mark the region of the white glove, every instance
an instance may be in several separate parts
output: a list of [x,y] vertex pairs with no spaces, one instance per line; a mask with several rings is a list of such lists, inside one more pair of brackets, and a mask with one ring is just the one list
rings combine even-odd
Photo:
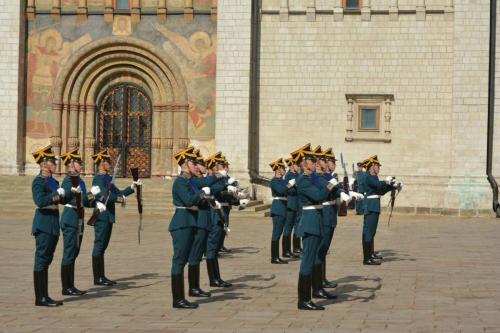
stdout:
[[351,198],[362,199],[364,198],[364,195],[360,193],[352,191],[349,191],[349,195]]
[[290,186],[291,187],[295,186],[296,184],[296,179],[290,179],[288,182],[288,183]]
[[92,186],[90,191],[93,196],[94,194],[94,196],[98,195],[101,191],[99,186]]
[[57,193],[61,196],[65,196],[65,190],[62,188],[58,188],[57,191]]
[[79,184],[77,187],[71,187],[71,192],[74,193],[81,193],[81,188]]
[[134,191],[137,187],[138,186],[142,186],[143,184],[141,180],[139,178],[138,180],[133,182],[131,186],[131,187]]
[[225,177],[226,175],[227,177],[227,171],[225,170],[219,170],[218,173]]
[[387,176],[385,180],[389,185],[394,179],[395,178],[391,176]]
[[240,206],[242,206],[244,208],[247,206],[250,201],[249,199],[241,199],[239,202]]
[[204,194],[208,196],[208,194],[209,196],[211,192],[209,187],[204,187],[201,189],[204,193]]
[[396,182],[394,185],[394,187],[402,189],[403,185],[403,183],[401,182]]
[[101,213],[105,211],[106,211],[106,205],[101,202],[98,201],[96,204],[96,206],[100,213]]
[[237,193],[238,189],[237,191],[237,187],[230,185],[229,186],[228,184],[227,189],[230,193]]
[[346,202],[346,203],[350,202],[351,198],[349,195],[343,192],[341,192],[340,197],[341,202]]
[[354,178],[350,178],[349,181],[349,187],[352,188],[355,181],[355,179]]
[[217,209],[221,209],[221,207],[222,207],[220,202],[216,200],[215,201],[215,208]]
[[329,180],[329,183],[333,185],[334,186],[336,186],[338,183],[337,179],[333,178]]
[[231,185],[236,182],[236,178],[232,177],[231,176],[228,180],[228,184]]
[[248,197],[247,193],[243,192],[238,192],[237,194],[237,198],[240,199],[244,199]]

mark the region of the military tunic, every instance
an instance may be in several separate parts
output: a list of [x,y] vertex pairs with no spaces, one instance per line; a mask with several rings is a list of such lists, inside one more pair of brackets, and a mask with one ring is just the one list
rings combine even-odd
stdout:
[[173,242],[173,253],[171,274],[175,275],[183,273],[184,266],[188,261],[194,238],[194,228],[196,228],[198,221],[198,206],[201,200],[201,192],[190,181],[190,177],[181,174],[174,182],[172,189],[173,203],[176,208],[168,229],[171,234]]
[[64,203],[64,199],[60,202],[54,200],[58,195],[57,190],[60,184],[51,176],[44,176],[40,174],[32,181],[32,195],[36,208],[32,225],[32,235],[35,236],[36,243],[34,271],[40,271],[47,270],[53,259],[54,252],[56,248],[60,232],[58,203]]
[[312,178],[312,174],[305,173],[298,177],[296,182],[299,203],[302,208],[302,213],[297,232],[299,237],[303,237],[303,251],[301,261],[300,272],[303,276],[311,274],[316,257],[321,238],[324,232],[322,220],[323,208],[322,203],[329,197],[329,191],[326,186],[322,187]]
[[[296,237],[296,228],[298,221],[297,219],[298,203],[297,191],[296,186],[293,186],[287,189],[287,203],[286,222],[283,233],[283,235],[287,237],[291,235],[293,228]],[[299,174],[290,171],[285,174],[285,181],[288,183],[290,180],[298,178]]]
[[[215,208],[210,208],[210,220],[206,251],[206,259],[215,259],[219,250],[220,246],[220,241],[223,237],[224,233],[223,221],[220,220]],[[215,198],[218,201],[224,197],[223,193],[227,186],[227,178],[223,177],[218,181],[211,186],[210,185],[211,193]],[[227,218],[226,212],[223,208],[221,210],[223,218]]]
[[[357,192],[364,194],[365,192],[365,186],[364,184],[367,174],[366,172],[357,172],[356,178],[357,184],[358,187]],[[364,214],[364,200],[362,199],[357,199],[355,205],[357,215],[358,214]]]
[[[72,186],[71,175],[69,174],[63,179],[62,187],[65,191],[66,195],[66,203],[61,218],[61,229],[63,233],[63,237],[64,247],[63,252],[62,265],[68,265],[73,264],[79,253],[80,249],[77,245],[78,243],[77,238],[80,237],[79,243],[81,244],[83,233],[83,222],[82,229],[82,235],[79,235],[78,226],[78,216],[76,207],[77,205],[75,196],[71,191]],[[86,191],[86,187],[84,182],[80,177],[80,183],[82,203],[82,207],[95,207],[95,201],[90,201]]]
[[363,237],[364,241],[368,242],[372,241],[375,235],[378,223],[380,212],[380,197],[392,189],[392,186],[388,185],[383,181],[380,181],[377,176],[366,173],[363,186],[365,196],[364,203],[364,216]]
[[273,199],[270,213],[273,221],[272,241],[277,241],[280,239],[286,221],[287,211],[287,183],[283,178],[274,177],[271,181],[271,190]]
[[125,197],[135,192],[130,186],[122,190],[118,189],[115,185],[111,183],[112,179],[111,175],[105,173],[103,174],[98,174],[94,176],[92,184],[94,186],[99,186],[101,196],[100,201],[104,202],[104,198],[109,188],[110,192],[106,206],[106,211],[99,214],[95,225],[95,236],[92,256],[96,257],[105,255],[104,253],[108,246],[112,232],[112,227],[116,220],[115,215],[115,204],[119,197]]
[[[211,229],[211,208],[207,200],[201,200],[198,205],[199,212],[198,210],[197,224],[194,230],[194,237],[192,246],[189,257],[189,265],[192,266],[199,265],[207,246],[208,231]],[[209,175],[206,177],[191,177],[189,181],[197,193],[202,187],[210,187],[218,181],[217,177],[214,175]]]

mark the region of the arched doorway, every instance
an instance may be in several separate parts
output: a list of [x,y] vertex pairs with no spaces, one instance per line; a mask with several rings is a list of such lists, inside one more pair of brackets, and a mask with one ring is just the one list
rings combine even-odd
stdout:
[[111,155],[117,157],[121,152],[121,159],[119,163],[118,176],[125,177],[130,175],[130,167],[138,167],[139,171],[140,177],[151,177],[151,169],[152,117],[153,113],[151,100],[144,90],[132,84],[120,84],[112,87],[105,91],[98,105],[97,120],[97,150],[108,149]]

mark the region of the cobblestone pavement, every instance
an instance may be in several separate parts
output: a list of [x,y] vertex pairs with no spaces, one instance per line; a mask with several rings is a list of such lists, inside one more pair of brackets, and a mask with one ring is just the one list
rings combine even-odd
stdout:
[[[339,283],[337,300],[317,302],[327,307],[325,311],[304,312],[296,309],[298,262],[282,265],[270,265],[270,220],[257,213],[233,213],[232,231],[227,242],[233,253],[220,259],[222,277],[233,283],[233,289],[212,289],[212,298],[199,300],[200,307],[196,311],[171,309],[170,275],[171,239],[167,229],[169,219],[165,216],[145,215],[141,246],[136,241],[137,216],[127,212],[118,212],[119,222],[115,226],[106,258],[108,277],[119,281],[115,287],[96,287],[92,285],[91,256],[93,230],[86,227],[82,252],[76,263],[76,286],[90,292],[82,297],[62,297],[59,274],[62,251],[61,237],[49,275],[50,296],[65,301],[63,308],[51,309],[34,306],[32,275],[34,242],[30,234],[31,212],[0,216],[0,332],[280,332],[500,332],[500,221],[492,218],[467,219],[452,217],[413,216],[395,215],[389,229],[386,224],[386,216],[382,216],[376,240],[376,247],[385,257],[383,266],[362,266],[361,261],[361,217],[351,216],[340,220],[328,260],[328,277]],[[205,266],[202,262],[202,288],[209,290]]]

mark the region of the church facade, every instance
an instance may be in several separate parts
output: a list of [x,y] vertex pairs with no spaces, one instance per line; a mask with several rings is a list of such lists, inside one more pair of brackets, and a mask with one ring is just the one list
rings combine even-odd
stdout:
[[[205,155],[222,150],[231,163],[232,172],[241,179],[258,184],[260,177],[270,177],[268,163],[308,142],[332,148],[339,158],[341,152],[350,174],[354,163],[376,153],[383,164],[382,174],[393,175],[405,183],[405,191],[398,197],[399,204],[414,212],[471,215],[491,213],[492,191],[486,177],[487,148],[489,0],[260,0],[24,0],[19,4],[2,0],[2,20],[6,29],[0,75],[5,89],[0,98],[2,155],[0,170],[1,174],[32,174],[37,171],[29,153],[51,142],[57,153],[78,145],[84,154],[86,175],[94,172],[89,157],[97,150],[107,148],[116,156],[121,153],[120,174],[125,177],[130,166],[140,167],[142,178],[175,175],[177,170],[172,157],[176,150],[194,143]],[[500,176],[500,154],[493,154],[493,175]],[[500,142],[500,126],[496,126],[495,141]],[[268,191],[255,187],[257,194],[265,197]]]

